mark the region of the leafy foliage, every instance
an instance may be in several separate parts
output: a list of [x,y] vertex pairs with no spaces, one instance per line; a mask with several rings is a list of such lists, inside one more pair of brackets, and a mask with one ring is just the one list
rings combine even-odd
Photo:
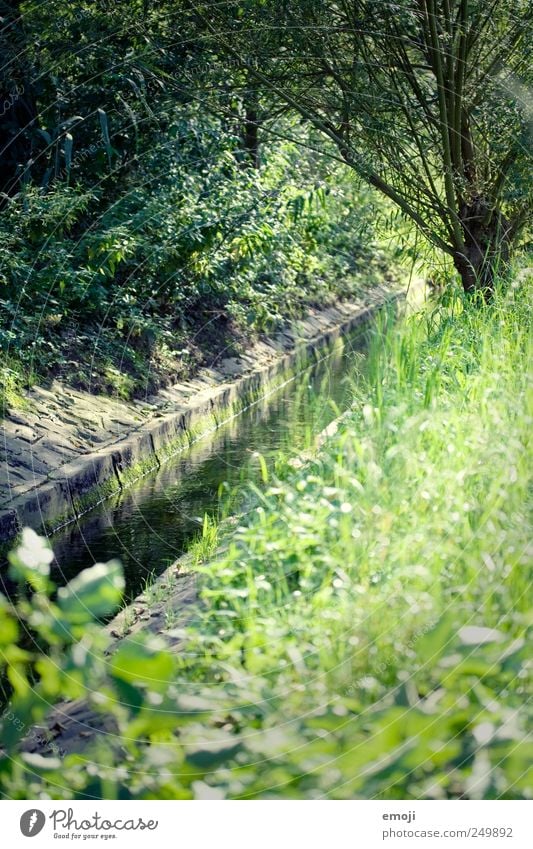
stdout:
[[[0,288],[3,319],[0,329],[0,344],[16,378],[60,376],[93,391],[112,391],[127,397],[153,391],[159,383],[177,377],[252,334],[270,330],[309,306],[348,296],[382,279],[387,265],[385,254],[377,249],[373,233],[374,199],[361,193],[347,176],[336,172],[322,179],[313,161],[300,158],[295,144],[274,144],[262,171],[243,169],[235,157],[237,140],[217,121],[192,108],[177,115],[162,146],[145,155],[136,175],[111,204],[102,185],[84,188],[79,182],[57,183],[47,191],[31,186],[5,204],[0,223]],[[11,398],[6,371],[6,401]]]
[[335,172],[322,180],[313,161],[302,160],[294,144],[274,144],[261,171],[243,169],[235,156],[237,140],[217,121],[192,108],[177,114],[163,146],[145,155],[135,177],[110,204],[102,185],[85,188],[73,179],[46,191],[32,186],[6,203],[0,227],[0,287],[4,320],[0,328],[0,345],[22,374],[65,377],[77,385],[97,391],[113,391],[128,397],[153,391],[160,382],[179,375],[250,334],[267,331],[309,306],[348,296],[383,278],[388,261],[376,247],[372,224],[376,206],[371,196],[363,196],[347,176]]
[[[56,6],[31,2],[18,3],[19,15],[7,8],[2,38],[17,44],[1,82],[6,94],[0,117],[2,164],[0,171],[0,292],[3,401],[10,404],[19,402],[22,389],[36,379],[62,377],[83,388],[129,397],[150,394],[160,385],[189,373],[224,350],[236,352],[250,335],[267,330],[311,305],[351,294],[383,277],[386,265],[383,256],[374,256],[374,197],[359,190],[340,167],[327,168],[329,152],[322,146],[316,154],[298,152],[306,133],[289,118],[271,117],[279,132],[270,135],[251,118],[250,94],[234,89],[243,72],[216,62],[202,49],[197,20],[185,4],[106,3],[77,1]],[[180,40],[176,40],[172,24],[180,14]],[[283,141],[286,128],[294,141]]]
[[256,87],[280,107],[297,113],[336,145],[338,155],[368,183],[387,196],[433,245],[452,258],[466,291],[489,287],[499,262],[505,262],[531,220],[533,200],[528,176],[531,158],[531,44],[533,40],[531,6],[523,0],[487,3],[483,0],[424,0],[332,2],[266,0],[258,4],[237,0],[213,8],[211,3],[197,5],[207,41],[215,55],[223,51],[245,70]]

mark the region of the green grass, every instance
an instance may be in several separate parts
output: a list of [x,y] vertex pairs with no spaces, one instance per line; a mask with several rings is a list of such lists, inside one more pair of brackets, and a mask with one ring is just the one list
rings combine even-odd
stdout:
[[198,566],[202,563],[205,563],[215,553],[219,540],[219,530],[216,522],[205,513],[202,526],[202,532],[189,548],[194,566]]
[[[525,742],[526,667],[522,644],[528,620],[528,439],[532,423],[528,383],[531,354],[530,317],[527,293],[511,291],[488,306],[464,306],[463,300],[413,320],[397,330],[381,329],[373,347],[369,382],[360,388],[352,417],[315,462],[299,475],[272,487],[239,533],[229,557],[205,569],[210,634],[198,642],[211,653],[211,665],[230,663],[238,653],[258,697],[268,692],[255,750],[262,762],[253,775],[243,770],[243,794],[414,797],[518,795],[525,793],[528,750]],[[268,729],[280,735],[281,752],[270,761]]]
[[[531,430],[531,397],[528,382],[531,360],[530,284],[526,281],[480,306],[459,299],[391,328],[384,324],[376,330],[368,378],[357,390],[353,411],[318,456],[298,470],[285,470],[266,488],[255,490],[255,505],[235,530],[225,551],[202,565],[202,611],[183,652],[173,657],[155,643],[132,644],[110,666],[102,665],[99,709],[116,715],[122,737],[120,754],[92,754],[91,780],[82,774],[79,760],[64,761],[59,772],[10,767],[3,792],[22,798],[36,798],[43,790],[62,798],[89,793],[107,796],[119,791],[133,797],[184,798],[217,795],[228,798],[530,798],[533,751],[526,735],[528,678],[525,640],[532,621],[527,596],[530,578],[528,441]],[[143,703],[130,714],[115,705],[116,695],[131,705],[134,690]],[[127,778],[117,776],[114,763],[127,769]]]
[[161,603],[167,598],[169,590],[173,584],[173,580],[172,576],[168,576],[165,581],[158,579],[157,574],[152,574],[146,579],[143,591],[142,596],[148,606]]
[[4,415],[6,409],[17,410],[29,410],[31,405],[24,392],[33,385],[34,379],[32,376],[25,375],[18,362],[12,359],[7,359],[0,367],[0,415]]

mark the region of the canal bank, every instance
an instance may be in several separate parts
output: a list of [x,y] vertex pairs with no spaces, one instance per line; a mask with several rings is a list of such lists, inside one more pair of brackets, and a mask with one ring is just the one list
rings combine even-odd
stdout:
[[[202,439],[197,439],[177,464],[175,460],[154,473],[150,473],[123,493],[116,513],[108,506],[95,509],[69,532],[67,528],[51,540],[57,557],[61,562],[61,540],[64,548],[64,562],[75,561],[77,569],[92,565],[84,561],[80,541],[89,549],[93,559],[121,557],[127,582],[132,563],[124,539],[134,548],[135,558],[153,569],[140,584],[130,580],[124,606],[105,627],[109,641],[107,651],[110,657],[125,640],[128,645],[156,637],[175,653],[185,650],[188,632],[203,613],[199,601],[203,565],[213,557],[222,557],[233,536],[234,529],[243,521],[243,514],[258,504],[252,488],[241,487],[241,494],[251,493],[250,501],[240,500],[218,525],[213,521],[214,536],[203,540],[198,513],[204,505],[216,510],[218,481],[236,481],[235,473],[247,453],[255,466],[256,480],[261,477],[261,459],[265,476],[282,470],[276,461],[291,467],[305,464],[335,431],[351,403],[353,386],[364,369],[368,322],[382,303],[366,309],[342,332],[324,340],[313,359],[307,355],[283,382],[265,384],[261,399]],[[86,698],[58,704],[45,724],[23,746],[27,752],[64,755],[83,752],[99,734],[113,738],[118,733],[113,718],[96,711]],[[176,500],[175,489],[180,481],[192,482],[198,498],[187,500],[188,515],[184,535],[189,545],[176,546],[172,561],[165,567],[162,552],[182,521],[183,503],[180,511],[167,507]],[[104,514],[109,533],[95,532],[90,523],[100,523]],[[243,465],[244,481],[251,482],[254,474]],[[113,548],[119,537],[123,537],[121,551]],[[218,477],[213,478],[211,463]]]
[[[323,348],[320,360],[296,373],[211,434],[197,440],[180,460],[144,477],[122,494],[114,510],[110,500],[52,538],[56,562],[67,567],[54,579],[66,580],[69,563],[79,570],[92,564],[83,561],[83,547],[89,549],[93,559],[121,557],[127,590],[122,607],[105,626],[108,661],[122,644],[133,646],[152,640],[161,641],[174,653],[186,651],[188,630],[199,624],[205,608],[200,599],[205,567],[214,559],[223,558],[239,525],[246,521],[246,512],[258,507],[256,481],[265,480],[273,471],[282,477],[308,462],[338,427],[351,400],[353,383],[364,369],[368,322],[353,328],[327,348]],[[48,719],[24,740],[23,749],[29,753],[64,757],[68,754],[83,754],[97,737],[116,738],[118,730],[113,717],[96,710],[90,699],[82,698],[57,704]],[[223,498],[216,480],[235,482],[238,468],[244,485],[236,487],[241,497],[228,503],[221,519],[212,519],[204,526],[194,514],[206,506],[214,516]],[[191,485],[196,497],[187,496],[188,516],[169,507],[184,482]],[[165,544],[173,541],[177,551],[184,551],[163,569]],[[131,581],[131,570],[137,564],[150,564],[143,581]],[[182,525],[181,546],[176,541],[176,530]],[[134,546],[135,558],[125,542],[126,537]],[[114,548],[122,537],[120,549]],[[102,527],[103,516],[108,531]]]
[[126,490],[144,475],[163,466],[170,458],[183,453],[205,434],[215,430],[308,366],[319,360],[336,341],[366,321],[387,303],[398,304],[404,293],[377,289],[366,295],[366,303],[341,304],[321,311],[315,311],[278,334],[260,341],[242,357],[222,360],[215,367],[202,371],[194,381],[177,385],[141,403],[134,404],[82,394],[56,385],[51,392],[38,388],[29,393],[28,410],[14,414],[4,421],[4,474],[0,487],[0,541],[5,542],[14,537],[21,527],[28,526],[49,536],[61,527],[77,521],[99,504]]

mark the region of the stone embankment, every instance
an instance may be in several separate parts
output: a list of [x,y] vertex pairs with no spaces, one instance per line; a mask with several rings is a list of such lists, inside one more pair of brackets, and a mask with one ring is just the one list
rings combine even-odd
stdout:
[[[122,640],[136,640],[150,634],[164,639],[165,644],[174,650],[179,650],[186,635],[186,630],[193,622],[198,610],[199,594],[199,577],[194,568],[193,555],[186,552],[130,604],[123,608],[106,627],[109,638],[108,653],[112,653]],[[403,293],[382,293],[380,299],[365,305],[340,307],[310,316],[296,329],[274,340],[279,347],[269,361],[250,371],[251,375],[263,375],[259,385],[264,391],[277,375],[285,375],[296,362],[296,351],[300,348],[308,360],[310,350],[321,348],[369,318],[375,310],[391,299],[395,303],[403,298]],[[112,719],[96,711],[88,699],[80,699],[57,705],[43,726],[37,728],[24,742],[23,747],[25,751],[47,755],[55,754],[61,757],[74,752],[82,753],[97,735],[107,735],[110,740],[117,734]],[[335,433],[347,413],[343,413],[317,436],[315,443],[316,450]],[[295,465],[305,464],[314,451],[306,451],[293,461]],[[223,551],[231,534],[231,529],[226,527],[218,552]],[[241,376],[232,385],[237,389],[246,376]],[[227,391],[227,386],[221,382],[218,386],[219,391]],[[237,519],[229,518],[225,523],[231,525]],[[274,350],[271,339],[267,344]]]
[[187,447],[195,440],[282,382],[337,339],[365,320],[386,302],[401,299],[402,294],[376,288],[365,295],[364,300],[313,311],[276,334],[258,341],[241,357],[221,359],[189,381],[177,384],[141,401],[126,402],[119,399],[91,395],[55,382],[49,389],[37,387],[28,392],[26,409],[9,413],[4,420],[0,488],[0,541],[4,542],[15,536],[21,527],[29,526],[48,535],[61,526],[72,521]]

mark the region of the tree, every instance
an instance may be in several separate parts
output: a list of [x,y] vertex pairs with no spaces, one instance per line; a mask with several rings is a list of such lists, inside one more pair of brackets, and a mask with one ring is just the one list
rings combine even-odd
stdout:
[[466,292],[491,289],[498,262],[505,261],[520,238],[532,209],[532,195],[526,181],[532,126],[532,79],[530,46],[533,42],[533,17],[529,0],[285,0],[239,0],[223,4],[191,4],[204,33],[203,37],[218,55],[223,51],[246,70],[257,86],[309,122],[334,142],[343,161],[399,207],[433,245],[451,256]]

